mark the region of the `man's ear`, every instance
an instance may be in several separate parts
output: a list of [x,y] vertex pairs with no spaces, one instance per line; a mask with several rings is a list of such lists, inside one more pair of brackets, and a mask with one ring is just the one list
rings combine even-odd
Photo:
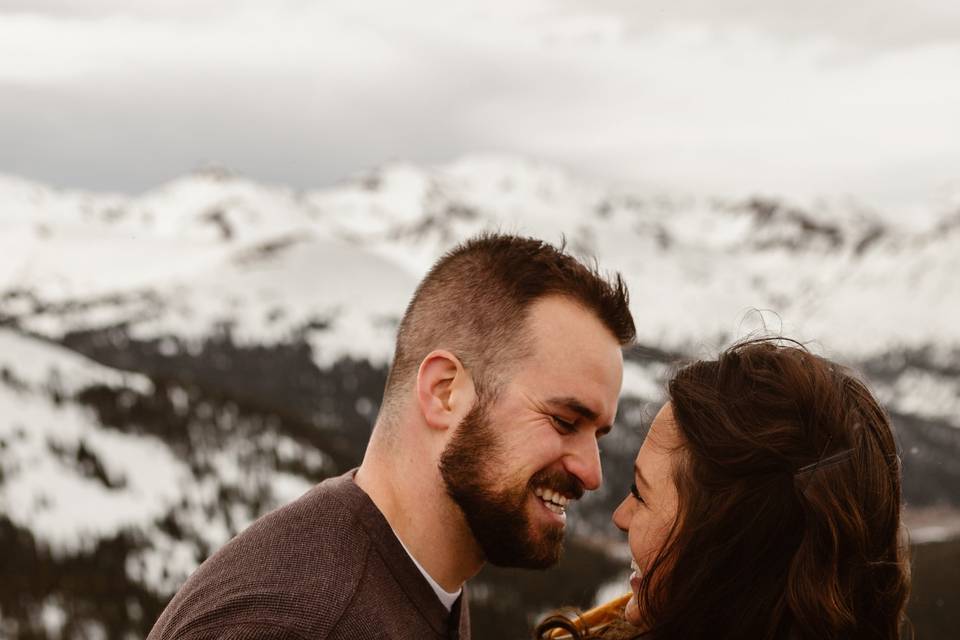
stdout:
[[472,378],[455,355],[445,350],[436,350],[428,354],[421,363],[417,377],[417,397],[420,410],[427,424],[433,429],[446,429],[455,426],[467,413],[472,406],[475,399],[475,393]]

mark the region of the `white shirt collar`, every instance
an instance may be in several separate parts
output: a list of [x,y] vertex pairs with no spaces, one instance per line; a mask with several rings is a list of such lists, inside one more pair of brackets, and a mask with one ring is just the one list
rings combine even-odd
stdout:
[[394,534],[401,545],[408,555],[427,581],[447,610],[450,611],[453,605],[462,592],[462,587],[453,592],[448,592],[443,589],[423,567],[404,544],[394,529]]

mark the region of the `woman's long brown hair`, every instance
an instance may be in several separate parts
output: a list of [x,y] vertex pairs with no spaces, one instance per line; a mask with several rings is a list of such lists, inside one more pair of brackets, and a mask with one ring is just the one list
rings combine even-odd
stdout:
[[668,384],[668,394],[683,442],[675,472],[680,498],[679,516],[668,541],[641,580],[640,601],[650,639],[830,639],[897,640],[909,587],[908,554],[900,529],[901,492],[899,459],[889,419],[865,386],[849,371],[794,344],[776,340],[757,340],[735,345],[714,360],[697,362],[680,369]]
[[908,552],[900,523],[901,495],[900,465],[889,419],[864,384],[845,368],[808,352],[802,345],[783,339],[760,339],[734,345],[715,360],[696,362],[679,370],[667,385],[682,442],[674,474],[680,498],[679,513],[665,545],[642,577],[639,596],[645,623],[644,634],[622,623],[587,637],[704,640],[898,640],[909,588]]

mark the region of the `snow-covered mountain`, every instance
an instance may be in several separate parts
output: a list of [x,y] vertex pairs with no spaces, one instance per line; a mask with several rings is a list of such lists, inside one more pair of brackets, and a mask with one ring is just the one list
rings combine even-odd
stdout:
[[[198,562],[259,514],[298,495],[312,483],[356,464],[375,416],[397,322],[420,276],[442,252],[478,231],[499,230],[540,236],[623,273],[630,288],[640,343],[628,358],[620,423],[605,463],[607,486],[581,507],[576,531],[582,540],[610,535],[606,521],[629,468],[667,367],[676,356],[698,357],[759,328],[813,341],[813,349],[863,370],[893,415],[903,449],[908,501],[912,506],[960,506],[960,262],[960,192],[910,216],[865,209],[847,201],[800,206],[772,198],[718,201],[641,193],[580,178],[556,167],[511,157],[469,157],[442,167],[391,164],[326,189],[301,193],[212,170],[189,175],[138,196],[61,191],[17,178],[0,176],[0,542],[4,546],[5,586],[0,586],[0,635],[81,636],[89,626],[113,637],[143,634],[169,595]],[[951,532],[917,527],[917,539]],[[93,582],[63,580],[63,575],[97,576]],[[551,604],[527,602],[528,612]]]
[[[960,294],[960,195],[935,207],[940,210],[898,219],[849,204],[825,203],[807,210],[773,199],[720,202],[640,195],[582,180],[554,167],[514,159],[477,157],[436,168],[390,165],[325,190],[301,193],[211,171],[187,176],[137,197],[57,191],[10,177],[0,180],[0,248],[5,256],[0,272],[0,311],[23,327],[50,337],[84,326],[130,321],[138,336],[208,334],[212,324],[230,320],[249,341],[272,339],[335,307],[357,308],[386,297],[357,315],[397,315],[410,292],[398,279],[406,275],[411,286],[437,256],[457,241],[483,230],[516,231],[567,243],[575,252],[598,257],[603,268],[623,271],[633,291],[641,341],[678,350],[726,341],[742,332],[744,315],[751,309],[775,310],[789,333],[822,341],[830,353],[858,359],[890,349],[956,349],[960,344],[960,323],[952,322]],[[395,279],[382,283],[377,268],[395,272]],[[382,260],[357,272],[375,253]]]

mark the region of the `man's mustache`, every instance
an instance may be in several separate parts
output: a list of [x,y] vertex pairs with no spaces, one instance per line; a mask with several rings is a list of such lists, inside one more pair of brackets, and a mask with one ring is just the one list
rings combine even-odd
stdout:
[[563,471],[557,470],[544,469],[534,475],[530,481],[530,485],[537,487],[548,488],[557,493],[576,500],[581,498],[585,491],[582,483],[574,476]]

